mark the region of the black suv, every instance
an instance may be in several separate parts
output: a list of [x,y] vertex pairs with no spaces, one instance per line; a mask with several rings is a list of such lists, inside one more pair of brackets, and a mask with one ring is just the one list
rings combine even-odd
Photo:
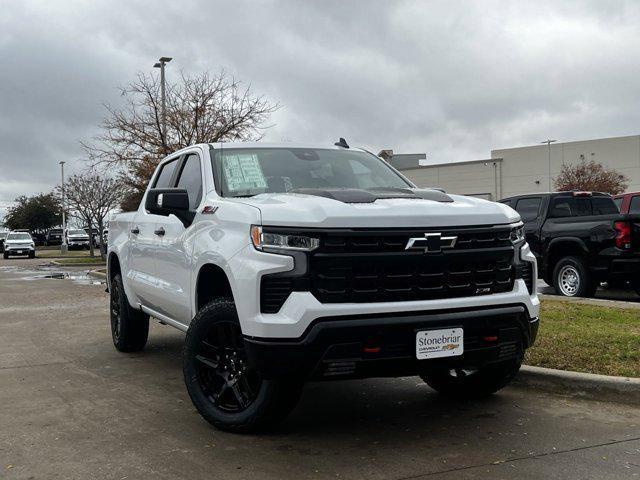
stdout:
[[631,281],[637,291],[640,287],[640,215],[621,215],[612,197],[608,194],[593,192],[559,192],[522,195],[506,198],[501,201],[519,212],[524,223],[526,239],[537,259],[539,276],[555,288],[558,294],[566,296],[593,296],[600,282],[605,281],[620,283]]
[[51,229],[47,232],[46,236],[46,240],[45,238],[46,245],[61,245],[62,243],[63,231],[62,229]]

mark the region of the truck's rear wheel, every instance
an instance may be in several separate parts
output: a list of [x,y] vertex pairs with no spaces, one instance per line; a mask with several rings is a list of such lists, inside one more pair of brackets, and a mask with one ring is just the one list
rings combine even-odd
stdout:
[[145,346],[148,338],[149,322],[149,316],[138,310],[131,307],[125,293],[122,279],[120,274],[116,274],[111,282],[110,293],[110,308],[111,330],[113,342],[117,350],[124,352],[133,352],[142,350]]
[[270,427],[282,421],[295,405],[300,395],[301,383],[296,381],[272,380],[262,379],[249,363],[245,354],[244,342],[233,301],[228,299],[220,299],[211,302],[201,309],[192,321],[186,336],[183,353],[183,367],[185,383],[193,404],[201,415],[209,422],[220,429],[236,432],[247,432]]
[[595,295],[598,284],[592,277],[585,262],[581,257],[573,256],[569,256],[560,259],[555,266],[553,276],[553,285],[556,291],[560,295],[570,297],[591,297]]
[[494,393],[506,386],[514,379],[520,368],[522,359],[521,358],[485,366],[477,369],[473,368],[439,369],[423,373],[421,377],[429,386],[441,394],[449,397],[461,399],[472,399],[485,397]]

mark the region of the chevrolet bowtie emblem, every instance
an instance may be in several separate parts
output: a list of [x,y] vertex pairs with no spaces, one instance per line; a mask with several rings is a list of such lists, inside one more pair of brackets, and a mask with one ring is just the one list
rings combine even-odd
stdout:
[[441,233],[425,233],[423,237],[418,237],[410,238],[405,246],[405,250],[423,250],[425,253],[430,252],[439,252],[443,249],[449,249],[454,247],[457,240],[457,236],[447,236],[443,237]]

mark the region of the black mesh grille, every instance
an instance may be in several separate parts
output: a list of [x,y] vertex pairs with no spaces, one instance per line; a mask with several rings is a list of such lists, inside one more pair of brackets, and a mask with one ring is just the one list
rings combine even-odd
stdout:
[[479,295],[508,291],[513,288],[514,274],[512,246],[494,250],[471,250],[464,252],[447,251],[436,254],[410,253],[378,255],[345,255],[317,254],[312,256],[310,265],[311,277],[311,291],[322,303],[351,302],[373,302],[406,301]]
[[424,238],[428,230],[326,230],[300,231],[320,238],[320,247],[308,255],[308,273],[302,276],[265,275],[261,282],[261,312],[266,313],[277,313],[292,291],[309,291],[322,303],[409,301],[483,295],[513,290],[516,273],[514,263],[514,249],[509,236],[509,227],[484,227],[437,230],[441,237],[458,237],[453,248],[425,252],[424,248],[405,250],[410,238]]

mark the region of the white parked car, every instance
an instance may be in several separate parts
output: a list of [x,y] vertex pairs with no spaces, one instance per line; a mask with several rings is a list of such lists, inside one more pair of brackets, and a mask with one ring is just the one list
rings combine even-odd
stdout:
[[293,408],[304,382],[312,380],[418,375],[439,392],[450,396],[473,397],[491,394],[508,384],[519,370],[525,350],[533,344],[538,328],[539,302],[536,293],[536,262],[526,243],[518,212],[503,204],[416,187],[390,165],[365,150],[349,148],[343,139],[334,146],[246,144],[201,144],[178,151],[160,163],[136,212],[118,214],[109,222],[108,281],[112,335],[116,349],[128,352],[141,350],[147,342],[149,316],[186,333],[183,357],[184,380],[194,405],[208,422],[231,431],[248,431],[277,423]]
[[89,249],[90,238],[87,232],[83,229],[66,229],[65,232],[65,236],[67,243],[69,249]]
[[33,258],[35,257],[35,243],[29,233],[25,232],[17,232],[13,231],[8,233],[4,241],[4,247],[3,258],[7,260],[10,256],[23,255]]

